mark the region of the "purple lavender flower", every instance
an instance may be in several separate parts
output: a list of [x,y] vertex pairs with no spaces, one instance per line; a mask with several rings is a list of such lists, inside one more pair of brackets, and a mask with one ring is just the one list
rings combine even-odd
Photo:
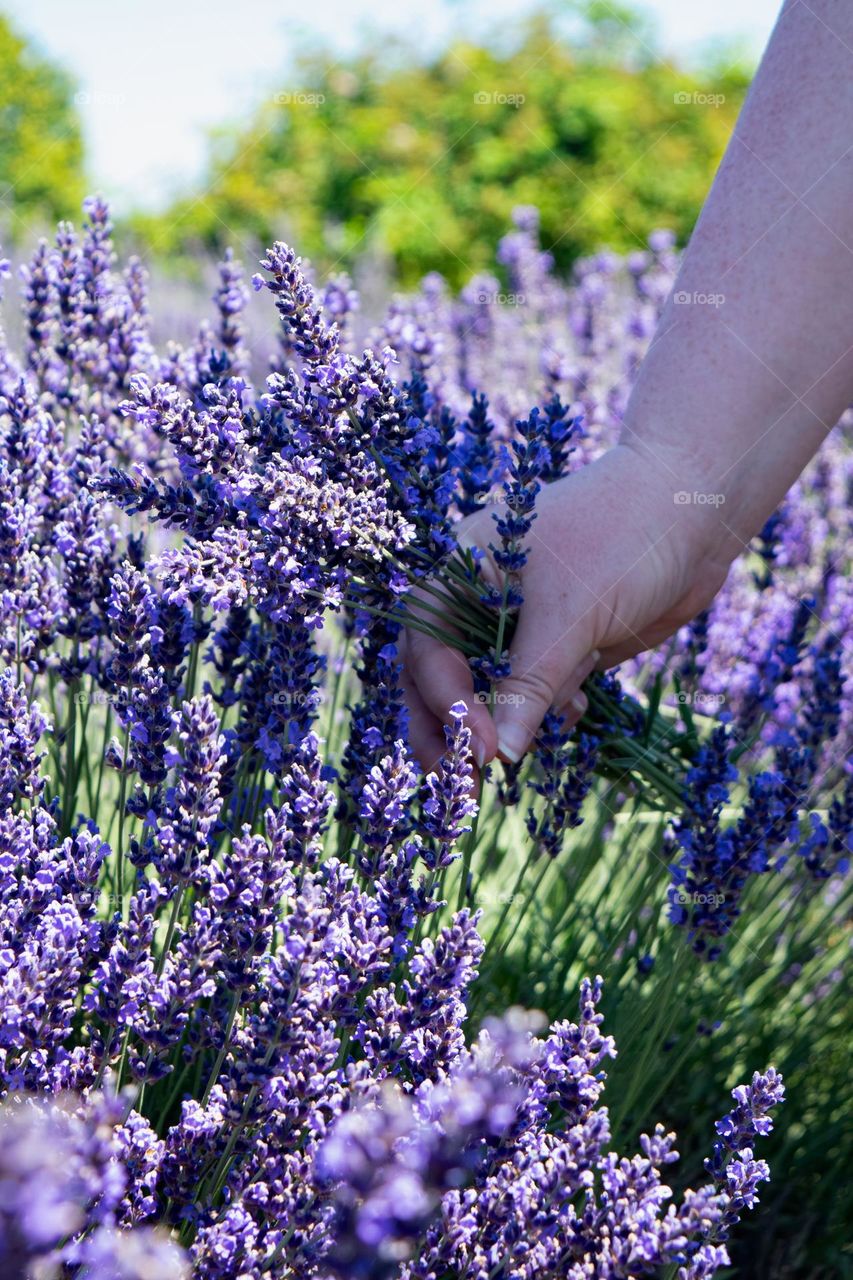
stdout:
[[853,853],[853,773],[848,773],[845,779],[842,794],[833,798],[825,821],[816,813],[810,814],[811,831],[798,851],[810,873],[817,880],[824,880],[835,874],[847,875]]
[[330,768],[323,764],[319,741],[314,733],[309,733],[302,741],[282,781],[280,789],[280,807],[267,811],[266,822],[268,835],[277,856],[282,858],[300,874],[315,867],[322,856],[323,840],[334,803]]
[[155,615],[154,596],[145,576],[127,560],[111,579],[107,613],[110,623],[112,651],[105,670],[108,687],[116,691],[119,701],[124,702],[132,686],[137,672],[144,666],[146,655],[153,642],[152,628]]
[[79,1253],[81,1272],[89,1280],[155,1280],[189,1280],[190,1272],[188,1261],[184,1252],[176,1243],[153,1229],[145,1228],[128,1231],[101,1228],[86,1239]]
[[[79,340],[80,305],[79,250],[76,234],[70,223],[62,222],[58,226],[53,263],[53,279],[56,296],[56,306],[58,321],[55,345],[56,356],[68,368],[73,367],[77,359],[76,345]],[[73,393],[69,387],[64,395],[66,399],[73,400]]]
[[363,788],[358,810],[358,835],[367,852],[359,857],[359,869],[366,875],[375,876],[385,869],[388,855],[411,831],[409,807],[417,788],[417,775],[404,743],[397,740],[391,753],[382,757],[379,762],[371,767]]
[[541,480],[545,483],[550,483],[560,478],[567,473],[569,457],[574,450],[573,440],[580,430],[580,422],[561,401],[556,393],[544,406],[543,411],[542,439],[548,454],[548,459],[541,471]]
[[477,805],[472,796],[473,780],[470,746],[471,734],[465,723],[467,708],[461,701],[450,708],[450,724],[444,727],[447,749],[440,760],[438,772],[429,774],[424,783],[424,793],[420,826],[428,845],[423,856],[430,869],[439,869],[447,866],[457,855],[455,844],[470,827],[469,819],[477,812]]
[[0,814],[4,814],[24,800],[32,801],[41,794],[45,783],[38,770],[44,754],[38,753],[38,745],[48,723],[36,705],[32,707],[25,688],[15,683],[12,671],[7,669],[0,673]]
[[174,716],[170,700],[170,690],[160,671],[144,668],[140,673],[121,712],[121,719],[129,730],[131,750],[131,760],[124,762],[136,770],[142,783],[149,788],[157,786],[165,780],[168,771],[167,758],[167,746],[174,729]]
[[452,924],[444,927],[435,941],[427,938],[415,948],[409,960],[409,977],[402,984],[399,999],[395,988],[380,988],[366,998],[364,1015],[356,1028],[355,1036],[368,1058],[376,1067],[397,1072],[405,1064],[416,1082],[439,1078],[464,1048],[463,1026],[467,1015],[466,992],[477,973],[484,946],[477,930],[478,917],[464,910],[457,914]]
[[405,705],[400,680],[402,666],[398,652],[399,627],[391,623],[371,628],[360,642],[360,662],[356,668],[361,692],[359,700],[350,710],[351,731],[342,758],[342,789],[353,807],[360,805],[364,788],[373,768],[383,759],[390,743],[408,740],[408,711]]
[[359,294],[353,286],[352,280],[346,272],[340,272],[330,278],[324,286],[321,302],[321,308],[323,313],[332,317],[339,330],[342,345],[347,345],[352,315],[359,310],[360,302]]
[[[0,674],[0,1087],[0,1272],[130,1280],[339,1275],[421,1280],[663,1275],[706,1277],[727,1264],[726,1236],[768,1174],[758,1148],[782,1088],[772,1071],[735,1093],[735,1108],[719,1125],[707,1183],[676,1197],[668,1185],[675,1138],[657,1125],[628,1157],[612,1148],[603,1069],[616,1047],[603,1028],[601,979],[582,984],[579,1017],[551,1025],[515,1009],[471,1032],[485,941],[473,900],[525,824],[486,799],[478,832],[464,705],[452,707],[443,761],[420,785],[408,747],[399,647],[405,595],[436,571],[456,591],[472,561],[457,556],[453,519],[483,506],[504,481],[493,552],[506,589],[469,603],[479,637],[499,616],[510,627],[539,488],[611,441],[674,273],[671,239],[660,237],[626,263],[604,252],[578,264],[573,283],[559,282],[539,244],[536,211],[521,208],[499,254],[515,296],[484,275],[457,301],[438,277],[394,303],[375,350],[353,348],[351,284],[337,278],[319,295],[293,251],[278,243],[263,262],[285,334],[262,395],[249,384],[241,271],[229,253],[220,266],[213,320],[154,354],[144,267],[116,264],[107,205],[92,200],[81,238],[63,224],[53,251],[39,245],[24,281],[25,347],[19,359],[0,341],[0,651],[9,669]],[[816,880],[843,869],[850,852],[850,789],[829,745],[848,728],[846,636],[853,616],[836,546],[851,473],[841,442],[826,456],[759,542],[763,573],[738,564],[721,598],[687,630],[674,660],[693,693],[727,691],[734,730],[685,734],[672,714],[654,721],[612,676],[594,681],[596,741],[547,719],[536,758],[513,771],[503,797],[529,781],[537,796],[527,835],[553,856],[593,781],[624,753],[679,740],[693,765],[676,834],[671,909],[701,955],[714,956],[742,910],[748,878],[780,868],[795,848]],[[630,925],[617,989],[650,1005],[659,996],[651,904]],[[506,669],[497,643],[474,667],[480,692]],[[736,758],[745,768],[739,818],[726,826],[721,810],[734,794]],[[626,687],[649,693],[647,671],[634,662],[622,672]],[[810,898],[791,858],[778,885]],[[798,842],[800,813],[819,803],[808,834]],[[38,705],[60,710],[50,733]],[[447,910],[449,886],[470,909]],[[812,608],[819,640],[805,649]]]
[[769,1112],[784,1100],[785,1092],[780,1075],[771,1066],[766,1074],[754,1073],[750,1084],[736,1087],[731,1093],[737,1105],[715,1125],[718,1137],[711,1156],[705,1162],[705,1167],[717,1183],[723,1185],[728,1200],[723,1228],[717,1230],[718,1237],[725,1240],[728,1229],[739,1221],[743,1208],[752,1208],[757,1201],[756,1188],[761,1182],[769,1179],[769,1169],[766,1162],[753,1157],[754,1138],[766,1136],[774,1128]]
[[223,376],[240,377],[247,373],[247,354],[244,347],[244,331],[241,317],[246,305],[248,294],[244,283],[242,266],[234,259],[233,250],[228,248],[219,266],[219,284],[214,297],[219,317],[217,336],[224,358],[221,369],[216,369],[221,381]]
[[9,1280],[24,1280],[34,1259],[46,1256],[65,1239],[84,1225],[89,1195],[84,1171],[69,1164],[69,1118],[57,1109],[29,1101],[16,1106],[7,1104],[0,1114],[0,1266]]
[[456,451],[459,461],[458,492],[456,496],[456,505],[463,516],[469,515],[482,508],[493,486],[496,461],[494,440],[495,426],[488,416],[488,402],[484,394],[475,393],[472,398],[471,406],[463,425],[463,438]]
[[27,357],[29,366],[40,381],[45,382],[51,359],[50,342],[53,322],[51,266],[51,253],[46,241],[42,239],[29,265],[21,270],[25,282],[24,297],[28,344]]
[[267,660],[264,704],[265,718],[259,731],[257,743],[269,772],[279,776],[285,773],[292,762],[299,747],[311,729],[320,701],[319,680],[324,664],[314,645],[312,633],[302,624],[279,623],[275,626]]
[[[115,1131],[119,1111],[114,1100],[103,1098],[75,1107],[22,1098],[5,1104],[0,1114],[0,1265],[8,1280],[23,1280],[33,1274],[32,1266],[67,1263],[77,1273],[98,1280],[147,1280],[155,1275],[163,1280],[189,1280],[183,1252],[175,1243],[151,1230],[115,1230],[114,1221],[124,1190],[124,1173],[116,1158],[119,1149]],[[94,1228],[81,1237],[77,1234],[86,1226]]]
[[252,282],[256,290],[267,288],[273,295],[285,329],[290,333],[294,350],[308,366],[327,365],[337,352],[338,337],[336,328],[327,326],[316,303],[313,290],[302,272],[302,261],[291,248],[282,242],[276,242],[260,264],[273,277],[269,281],[258,275],[254,276]]
[[210,852],[210,841],[221,806],[220,779],[223,766],[222,741],[219,731],[219,718],[211,699],[204,696],[183,703],[178,734],[181,745],[178,782],[168,789],[156,817],[156,849],[154,857],[158,870],[168,884],[177,885],[204,879]]
[[773,709],[775,689],[778,685],[788,680],[801,657],[807,629],[814,612],[814,601],[807,598],[799,601],[789,622],[772,638],[765,654],[756,667],[754,675],[737,723],[737,735],[740,740],[747,739],[754,728],[760,714]]
[[520,1031],[482,1041],[471,1054],[461,1056],[445,1083],[426,1082],[414,1093],[412,1101],[399,1092],[387,1088],[375,1104],[349,1112],[339,1119],[317,1153],[316,1174],[321,1183],[333,1183],[335,1205],[334,1244],[324,1262],[338,1275],[377,1278],[392,1276],[437,1207],[442,1192],[470,1178],[495,1142],[511,1129],[524,1091],[504,1064],[523,1060],[530,1034]]
[[[547,462],[548,454],[542,439],[543,433],[539,420],[539,409],[534,409],[527,420],[516,424],[522,443],[513,442],[513,457],[507,456],[505,464],[509,477],[503,484],[507,509],[506,514],[496,513],[494,518],[501,545],[492,548],[495,564],[506,574],[516,574],[524,567],[527,558],[523,542],[535,519],[535,500],[540,488],[539,479]],[[506,601],[506,606],[516,606],[522,602],[515,590]]]
[[84,343],[104,337],[104,317],[105,303],[109,295],[109,277],[115,258],[112,241],[112,224],[108,205],[101,196],[93,196],[84,201],[84,208],[88,221],[82,244],[78,269],[78,287],[80,294],[81,326],[81,337]]
[[536,739],[535,756],[540,776],[529,783],[544,800],[544,811],[538,816],[533,809],[529,809],[526,822],[528,832],[536,848],[554,858],[561,852],[565,832],[579,825],[581,808],[592,783],[598,748],[597,740],[583,733],[575,740],[563,730],[564,719],[550,711],[544,719]]

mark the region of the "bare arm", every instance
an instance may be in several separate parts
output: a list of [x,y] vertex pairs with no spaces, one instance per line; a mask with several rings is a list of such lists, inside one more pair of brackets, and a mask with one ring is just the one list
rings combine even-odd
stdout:
[[[661,641],[711,602],[733,559],[757,532],[853,397],[853,4],[848,0],[787,0],[688,248],[673,292],[630,399],[619,445],[594,463],[543,491],[522,586],[525,599],[513,644],[513,673],[501,690],[515,696],[497,700],[494,717],[473,699],[470,673],[459,655],[423,635],[408,634],[405,657],[414,749],[430,765],[441,748],[440,725],[454,700],[468,700],[477,755],[515,760],[526,750],[549,704],[577,719],[585,703],[579,686],[594,664],[604,668]],[[480,512],[465,522],[464,539],[486,547],[492,536],[490,516]]]
[[732,554],[760,527],[853,397],[853,7],[845,0],[790,0],[783,10],[686,253],[680,274],[633,392],[625,419],[622,442],[672,466],[676,474],[726,498],[718,511],[716,534],[735,539]]

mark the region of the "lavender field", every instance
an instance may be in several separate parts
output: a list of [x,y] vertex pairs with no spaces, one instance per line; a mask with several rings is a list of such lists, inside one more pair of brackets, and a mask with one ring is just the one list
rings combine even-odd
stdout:
[[[853,823],[850,537],[853,455],[848,414],[731,572],[715,602],[666,644],[586,681],[587,709],[575,728],[552,710],[521,764],[475,766],[466,704],[450,708],[442,757],[425,773],[410,746],[399,651],[403,631],[440,629],[435,601],[456,618],[450,642],[470,661],[476,698],[488,705],[505,674],[517,605],[515,578],[543,489],[614,444],[631,387],[679,268],[672,235],[656,231],[643,251],[583,258],[564,279],[540,246],[536,208],[520,207],[495,250],[495,269],[455,291],[435,273],[366,316],[349,276],[320,277],[281,241],[257,264],[226,256],[211,300],[150,314],[146,265],[114,246],[109,209],[94,197],[77,229],[64,222],[5,284],[0,394],[0,1277],[111,1280],[546,1280],[853,1276],[845,1241],[850,1015],[842,972],[850,948],[850,860]],[[456,535],[460,518],[491,511],[498,587]]]

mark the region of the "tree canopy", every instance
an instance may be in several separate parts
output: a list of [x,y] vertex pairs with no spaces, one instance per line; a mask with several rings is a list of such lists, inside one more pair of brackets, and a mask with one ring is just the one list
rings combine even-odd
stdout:
[[36,53],[0,14],[0,84],[3,90],[0,105],[0,221],[5,235],[18,233],[35,218],[49,221],[77,215],[84,192],[82,140],[72,81],[48,60]]
[[599,18],[593,7],[584,30],[571,39],[543,18],[530,24],[512,50],[458,42],[430,61],[377,49],[343,63],[316,55],[303,61],[291,84],[266,102],[249,124],[217,139],[203,193],[190,195],[161,218],[140,224],[171,253],[198,243],[213,251],[241,237],[263,242],[287,237],[321,264],[347,263],[369,247],[390,255],[404,284],[435,268],[458,284],[491,262],[495,241],[505,231],[513,205],[536,204],[541,210],[543,240],[562,266],[604,244],[620,250],[636,247],[656,226],[669,226],[683,239],[690,231],[731,130],[748,79],[737,65],[691,74],[656,55],[646,32],[630,30],[628,17],[607,6]]

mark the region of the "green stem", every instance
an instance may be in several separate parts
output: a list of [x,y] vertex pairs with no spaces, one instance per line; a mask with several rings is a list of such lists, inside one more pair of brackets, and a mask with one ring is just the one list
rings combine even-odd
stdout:
[[[77,778],[77,764],[76,735],[79,680],[75,677],[68,682],[68,709],[65,740],[65,784],[63,797],[61,830],[63,835],[69,835],[73,821],[73,813],[76,802]],[[76,669],[76,665],[79,658],[79,641],[75,641],[74,652],[72,658],[72,669]]]
[[472,861],[477,839],[478,827],[481,810],[483,783],[481,774],[478,786],[477,809],[474,815],[471,827],[467,834],[463,849],[459,890],[457,902],[457,911],[461,911],[465,904],[467,895]]
[[239,1006],[241,991],[234,992],[222,1045],[207,1082],[202,1099],[201,1106],[206,1106],[209,1099],[210,1093],[217,1080],[230,1044],[231,1035]]
[[127,778],[127,759],[129,751],[130,729],[125,727],[123,742],[122,765],[119,787],[118,816],[118,830],[116,850],[116,890],[119,908],[123,915],[124,909],[124,828],[126,812]]
[[632,1073],[630,1085],[620,1100],[619,1106],[614,1115],[612,1130],[616,1136],[629,1113],[631,1107],[645,1085],[645,1072],[652,1055],[659,1051],[661,1039],[669,1029],[675,1016],[671,997],[681,975],[679,965],[683,944],[680,938],[672,955],[670,969],[662,986],[655,994],[656,1010],[652,1025],[643,1033],[643,1046],[641,1054]]
[[486,959],[501,933],[513,902],[518,893],[532,863],[536,858],[536,851],[531,848],[519,871],[511,892],[506,900],[500,917],[496,926],[491,932],[489,938],[486,940],[482,960]]
[[156,970],[156,977],[161,977],[164,970],[167,958],[170,951],[180,909],[186,887],[182,885],[178,890],[173,901],[168,923],[166,936],[163,948],[159,958]]

